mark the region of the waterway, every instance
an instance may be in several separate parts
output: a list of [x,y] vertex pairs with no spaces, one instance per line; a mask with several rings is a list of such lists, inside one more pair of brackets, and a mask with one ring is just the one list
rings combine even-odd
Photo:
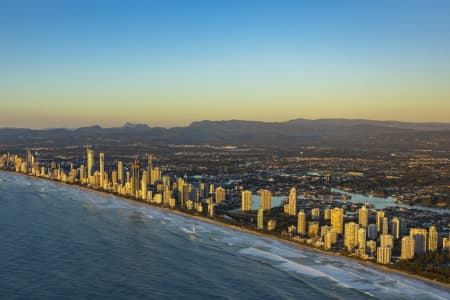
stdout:
[[372,204],[377,209],[383,209],[386,207],[401,207],[411,209],[424,210],[431,211],[439,213],[450,213],[450,210],[445,208],[436,208],[414,205],[416,206],[412,206],[405,204],[397,204],[395,198],[391,197],[379,197],[346,192],[338,189],[332,189],[332,191],[342,193],[351,196],[351,199],[345,200],[346,202],[361,203],[365,203]]

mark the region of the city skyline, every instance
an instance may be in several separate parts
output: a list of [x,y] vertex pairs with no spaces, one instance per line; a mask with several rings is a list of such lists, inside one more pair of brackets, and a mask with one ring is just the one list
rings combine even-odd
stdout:
[[231,1],[210,3],[206,1],[180,2],[137,2],[132,6],[113,1],[77,2],[12,3],[0,5],[0,41],[5,47],[0,48],[0,94],[3,114],[0,127],[25,127],[36,128],[65,127],[72,128],[97,124],[107,127],[120,125],[129,122],[168,127],[188,125],[193,120],[220,120],[237,119],[269,121],[281,121],[298,118],[340,118],[435,122],[449,122],[450,40],[448,13],[450,6],[445,0],[428,3],[413,1],[407,4],[386,2],[366,3],[355,1],[340,3],[321,1],[315,3],[254,1],[245,2]]
[[[449,232],[442,225],[441,234],[435,225],[428,220],[419,227],[413,226],[413,221],[400,216],[409,210],[406,208],[388,206],[380,209],[369,203],[360,203],[355,211],[354,203],[341,202],[344,193],[340,191],[327,197],[312,198],[313,204],[309,205],[306,193],[299,197],[296,187],[302,182],[293,183],[293,187],[286,186],[284,198],[280,203],[272,206],[271,202],[271,189],[259,190],[260,196],[259,203],[254,203],[252,198],[258,189],[250,184],[241,185],[242,181],[230,181],[222,177],[190,175],[175,176],[167,165],[163,168],[155,167],[152,154],[146,154],[147,166],[141,163],[137,156],[133,160],[129,159],[124,178],[123,160],[108,160],[100,150],[96,156],[92,148],[86,146],[85,155],[80,153],[73,161],[57,161],[58,157],[42,162],[28,148],[24,157],[13,153],[3,153],[0,157],[0,169],[87,188],[146,203],[166,209],[175,210],[187,216],[193,215],[197,218],[214,220],[217,224],[221,223],[306,245],[315,248],[384,265],[396,266],[401,269],[406,262],[425,254],[443,257],[450,248]],[[226,213],[227,218],[217,218],[216,213],[221,214]],[[436,274],[445,273],[444,267],[441,271],[432,269]],[[313,177],[325,177],[319,174],[312,174]],[[301,177],[303,182],[310,173]],[[282,228],[281,236],[275,233]],[[412,209],[412,215],[418,214]],[[264,221],[268,215],[270,220]],[[302,209],[298,209],[299,202]]]

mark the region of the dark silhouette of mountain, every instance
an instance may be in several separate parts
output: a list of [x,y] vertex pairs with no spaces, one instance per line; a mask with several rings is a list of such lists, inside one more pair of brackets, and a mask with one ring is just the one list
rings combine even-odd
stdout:
[[171,128],[151,127],[145,124],[136,124],[128,123],[120,127],[103,128],[97,125],[75,129],[48,129],[36,130],[21,128],[6,128],[0,129],[0,145],[12,145],[43,146],[47,145],[62,146],[88,143],[110,145],[139,143],[143,145],[161,145],[174,144],[254,146],[272,148],[289,148],[307,145],[316,146],[328,146],[340,148],[371,147],[390,149],[431,149],[450,150],[450,123],[417,123],[393,121],[382,121],[347,119],[320,119],[316,120],[298,119],[283,122],[268,122],[237,120],[219,121],[202,121],[194,122],[188,126]]

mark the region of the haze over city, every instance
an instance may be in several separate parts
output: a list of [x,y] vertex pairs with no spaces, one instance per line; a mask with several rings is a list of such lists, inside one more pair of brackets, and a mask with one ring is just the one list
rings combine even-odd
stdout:
[[450,122],[450,5],[448,1],[410,1],[406,2],[378,1],[374,2],[356,1],[316,1],[309,3],[298,1],[137,1],[131,5],[121,1],[11,1],[0,4],[0,95],[2,110],[0,127],[27,127],[32,128],[65,127],[72,128],[97,124],[104,126],[120,126],[127,121],[165,127],[182,126],[198,120],[222,120],[235,119],[273,121],[284,121],[297,118],[348,118],[426,122]]

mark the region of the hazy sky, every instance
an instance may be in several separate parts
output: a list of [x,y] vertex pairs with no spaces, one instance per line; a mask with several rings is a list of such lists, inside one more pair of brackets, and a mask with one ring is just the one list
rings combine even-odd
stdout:
[[74,127],[96,124],[104,126],[121,125],[127,121],[166,126],[186,125],[195,120],[244,119],[278,121],[300,118],[330,118],[335,117],[450,122],[450,1],[360,1],[249,1],[216,0],[194,1],[185,0],[137,1],[61,1],[12,1],[0,1],[0,126],[33,127]]

